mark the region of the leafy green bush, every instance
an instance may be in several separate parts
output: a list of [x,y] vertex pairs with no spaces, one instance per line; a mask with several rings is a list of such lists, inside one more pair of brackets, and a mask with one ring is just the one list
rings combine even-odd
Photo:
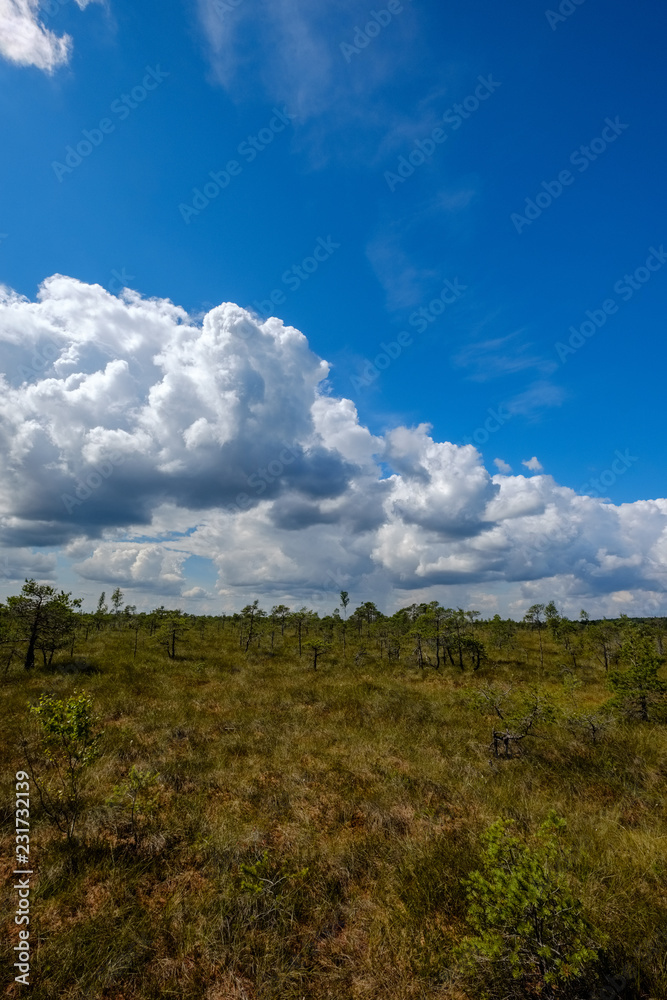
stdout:
[[50,773],[46,778],[38,777],[34,763],[29,759],[32,775],[45,811],[61,832],[66,833],[67,839],[71,841],[82,806],[82,792],[85,773],[100,755],[101,732],[94,733],[95,719],[90,698],[86,695],[75,691],[69,699],[55,699],[51,694],[43,694],[37,704],[30,707],[30,712],[40,722],[40,744],[43,758]]

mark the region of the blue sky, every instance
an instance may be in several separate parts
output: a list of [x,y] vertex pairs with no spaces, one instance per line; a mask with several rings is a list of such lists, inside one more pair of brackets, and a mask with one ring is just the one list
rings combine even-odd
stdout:
[[[254,595],[330,606],[338,585],[391,606],[427,596],[517,615],[527,601],[557,595],[565,607],[665,613],[666,505],[645,506],[666,496],[663,321],[667,284],[664,174],[665,12],[655,1],[638,8],[595,0],[543,8],[521,0],[509,10],[483,0],[450,8],[422,0],[369,5],[363,0],[340,0],[315,11],[303,0],[194,0],[165,8],[155,3],[5,0],[0,30],[0,103],[3,131],[0,279],[7,291],[3,369],[27,428],[56,420],[44,400],[60,393],[61,434],[30,446],[43,471],[28,476],[25,456],[8,448],[21,432],[5,428],[8,469],[16,484],[4,508],[5,592],[32,572],[89,595],[117,582],[140,604],[179,600],[194,611],[230,607]],[[277,340],[259,359],[252,334],[233,333],[244,349],[243,391],[274,378],[285,394],[281,408],[217,434],[215,445],[188,427],[209,419],[194,398],[173,386],[172,414],[181,407],[188,462],[133,429],[133,457],[63,519],[61,474],[77,482],[108,458],[122,422],[167,389],[148,373],[159,347],[113,340],[120,327],[159,299],[185,310],[163,335],[177,348],[184,324],[194,339],[222,302],[250,309],[258,328],[270,314],[306,335],[308,349]],[[266,459],[284,467],[246,509],[230,513],[229,503]],[[348,421],[344,443],[313,427],[308,392]],[[85,431],[72,394],[77,370],[101,393]],[[522,549],[557,510],[562,534],[551,537],[554,559]],[[112,358],[126,366],[133,392],[92,379]],[[248,548],[273,546],[275,555],[240,573],[237,539],[246,536]],[[62,364],[38,361],[47,323]],[[297,397],[305,407],[280,437],[280,417]],[[251,454],[259,438],[267,445],[254,466],[230,456]],[[39,286],[54,274],[72,279],[40,295]],[[329,363],[325,381],[309,385],[320,359]],[[499,515],[495,507],[506,493],[518,506]],[[297,451],[291,464],[279,458],[285,442]],[[351,528],[346,507],[367,511]],[[93,353],[70,350],[83,336]],[[126,495],[138,496],[136,509],[124,510]],[[235,529],[218,524],[223,508]],[[468,444],[480,450],[470,465]]]

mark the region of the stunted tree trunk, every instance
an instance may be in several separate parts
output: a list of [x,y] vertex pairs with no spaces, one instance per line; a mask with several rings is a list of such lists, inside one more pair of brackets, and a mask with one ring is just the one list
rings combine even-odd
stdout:
[[8,658],[5,665],[4,674],[5,678],[7,675],[13,658],[16,653],[16,648],[12,649]]
[[417,644],[416,649],[418,656],[418,665],[420,669],[423,669],[424,663],[423,651],[422,646],[421,635],[416,637]]
[[35,665],[35,653],[37,633],[37,625],[35,624],[31,634],[24,662],[24,666],[25,670],[33,669]]
[[35,611],[35,615],[31,627],[29,639],[24,662],[24,666],[25,670],[33,669],[35,665],[35,652],[42,618],[41,609],[41,601]]

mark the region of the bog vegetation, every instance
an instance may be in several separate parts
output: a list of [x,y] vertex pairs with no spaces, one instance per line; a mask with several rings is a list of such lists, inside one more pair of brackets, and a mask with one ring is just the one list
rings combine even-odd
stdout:
[[135,1000],[170,996],[193,1000],[331,999],[584,1000],[596,997],[667,997],[667,692],[665,619],[567,620],[552,603],[530,607],[521,623],[431,604],[415,604],[387,617],[368,601],[350,613],[347,593],[331,616],[279,605],[266,612],[256,600],[237,614],[196,617],[162,607],[146,614],[126,605],[119,589],[89,614],[73,596],[30,581],[0,609],[0,676],[2,680],[2,858],[7,919],[1,955],[10,997],[23,988],[11,981],[16,930],[11,895],[14,844],[13,785],[16,771],[29,772],[31,824],[31,991],[36,998]]

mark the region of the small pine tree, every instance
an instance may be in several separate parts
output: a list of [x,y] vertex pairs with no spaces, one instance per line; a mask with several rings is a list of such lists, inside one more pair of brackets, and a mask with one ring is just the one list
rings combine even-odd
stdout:
[[143,770],[132,765],[125,781],[115,788],[108,802],[109,806],[118,806],[125,799],[129,799],[130,808],[129,815],[129,821],[131,833],[135,848],[139,847],[140,840],[145,826],[156,811],[159,794],[157,780],[159,776],[157,771]]
[[313,660],[312,665],[314,670],[317,670],[318,657],[330,651],[331,647],[331,643],[323,638],[317,636],[307,640],[303,644],[303,648],[308,649],[313,655]]
[[153,636],[153,641],[162,646],[170,659],[176,659],[176,643],[186,641],[191,628],[191,617],[179,610],[167,611],[159,616],[159,622]]
[[546,623],[546,625],[554,636],[558,633],[558,627],[561,620],[561,616],[553,600],[544,607],[544,612]]
[[247,653],[251,643],[256,637],[258,632],[259,622],[262,618],[266,617],[266,612],[259,607],[259,602],[256,598],[252,605],[248,605],[243,608],[241,613],[246,631],[245,653]]
[[25,581],[20,595],[8,597],[7,602],[9,618],[14,625],[17,639],[27,644],[24,662],[24,669],[29,670],[35,667],[35,650],[41,649],[45,666],[50,666],[54,651],[69,642],[76,628],[77,620],[75,613],[82,603],[81,599],[72,599],[71,593],[58,592],[51,586],[37,583],[33,578]]
[[496,614],[487,624],[487,628],[492,646],[499,651],[506,650],[511,650],[515,645],[515,638],[517,627],[515,623],[511,620],[505,620],[501,619],[500,615]]
[[656,652],[653,639],[639,628],[633,626],[628,632],[620,650],[620,659],[629,664],[629,668],[623,671],[615,670],[610,672],[608,683],[614,694],[610,704],[623,709],[628,715],[638,716],[642,721],[650,721],[648,708],[657,703],[664,702],[667,691],[667,684],[657,676],[662,662]]
[[569,887],[564,869],[565,853],[558,838],[566,822],[552,812],[540,828],[535,846],[524,844],[509,832],[509,822],[498,820],[483,835],[484,851],[481,870],[473,872],[465,882],[468,902],[468,921],[473,931],[454,951],[460,969],[476,996],[484,999],[537,997],[552,998],[578,995],[576,990],[590,974],[597,956],[590,925],[583,914],[581,904]]
[[538,634],[540,655],[540,669],[544,668],[544,653],[542,637],[542,630],[544,623],[545,605],[541,603],[537,603],[530,607],[524,616],[523,623],[530,625],[532,629],[536,629]]

